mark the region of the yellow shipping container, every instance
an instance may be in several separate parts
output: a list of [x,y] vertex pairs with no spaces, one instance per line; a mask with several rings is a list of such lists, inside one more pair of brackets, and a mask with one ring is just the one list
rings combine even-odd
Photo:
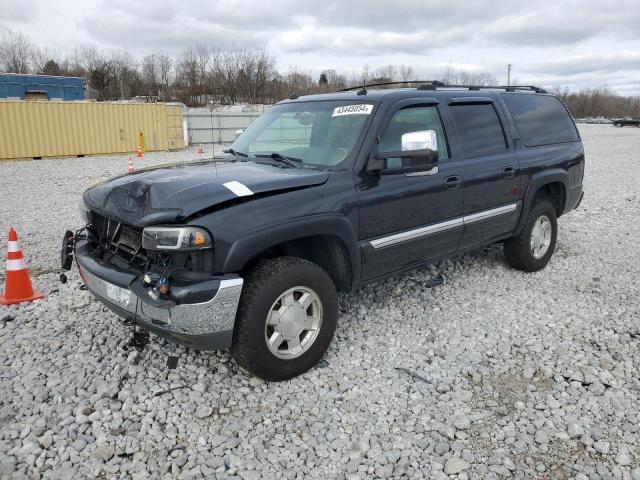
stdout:
[[144,141],[143,149],[147,151],[166,150],[184,148],[184,143],[181,107],[159,103],[147,104],[99,102],[31,101],[0,101],[0,159],[12,159],[103,154],[136,152],[142,131]]

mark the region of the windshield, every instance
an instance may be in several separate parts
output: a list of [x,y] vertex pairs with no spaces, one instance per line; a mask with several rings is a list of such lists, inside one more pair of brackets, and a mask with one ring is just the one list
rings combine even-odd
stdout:
[[344,101],[322,101],[318,102],[305,102],[276,105],[270,108],[247,128],[245,132],[232,144],[231,149],[240,155],[244,153],[251,157],[272,156],[282,156],[299,160],[302,165],[325,167],[334,167],[345,161],[354,149],[373,110],[373,104]]

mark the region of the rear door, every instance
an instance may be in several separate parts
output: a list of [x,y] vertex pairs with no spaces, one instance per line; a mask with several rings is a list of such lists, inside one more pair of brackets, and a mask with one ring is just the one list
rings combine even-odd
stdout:
[[448,98],[448,110],[454,125],[457,148],[453,151],[453,159],[463,173],[463,213],[464,233],[459,247],[460,251],[487,243],[493,239],[512,231],[515,227],[520,209],[522,194],[520,182],[518,159],[513,147],[511,135],[506,134],[508,127],[501,117],[501,105],[496,103],[492,97],[458,97],[452,96]]
[[[364,172],[357,182],[361,247],[363,251],[363,280],[370,279],[419,264],[454,252],[462,235],[462,183],[458,167],[451,162],[448,143],[436,99],[430,100],[411,99],[398,102],[389,110],[376,134],[377,145],[370,146],[369,154],[400,151],[402,135],[412,132],[431,130],[436,132],[438,160],[438,166],[429,171],[414,173],[384,174]],[[388,159],[390,167],[401,164],[400,159]]]

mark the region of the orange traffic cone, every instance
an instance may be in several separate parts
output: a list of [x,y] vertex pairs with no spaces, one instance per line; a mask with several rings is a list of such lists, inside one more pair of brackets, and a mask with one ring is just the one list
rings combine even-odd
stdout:
[[131,173],[135,171],[135,170],[131,156],[129,156],[128,161],[128,173]]
[[5,305],[16,304],[34,300],[44,298],[44,295],[33,290],[29,275],[19,243],[17,233],[12,227],[9,232],[9,236],[6,271],[6,279],[5,292],[0,295],[0,304]]
[[204,152],[202,144],[199,144],[197,151],[198,154],[203,154]]
[[138,146],[138,147],[136,155],[137,158],[142,158],[142,148],[140,143]]

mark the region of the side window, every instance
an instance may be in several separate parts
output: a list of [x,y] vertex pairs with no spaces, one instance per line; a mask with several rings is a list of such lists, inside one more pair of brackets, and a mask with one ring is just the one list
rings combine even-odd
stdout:
[[[435,132],[437,144],[437,152],[439,160],[445,159],[449,157],[446,140],[437,108],[434,106],[415,106],[400,109],[396,112],[380,137],[378,150],[381,152],[396,152],[402,150],[402,135],[407,133],[431,130]],[[388,163],[391,167],[396,163],[400,164],[400,159],[389,159]]]
[[507,150],[507,143],[501,123],[493,105],[489,104],[471,104],[467,105],[455,105],[451,107],[452,114],[457,127],[463,151],[466,158],[475,158],[503,152]]
[[576,128],[565,107],[556,97],[544,95],[530,94],[509,94],[503,94],[503,98],[520,134],[522,142],[527,146],[537,146],[575,141],[579,140]]

